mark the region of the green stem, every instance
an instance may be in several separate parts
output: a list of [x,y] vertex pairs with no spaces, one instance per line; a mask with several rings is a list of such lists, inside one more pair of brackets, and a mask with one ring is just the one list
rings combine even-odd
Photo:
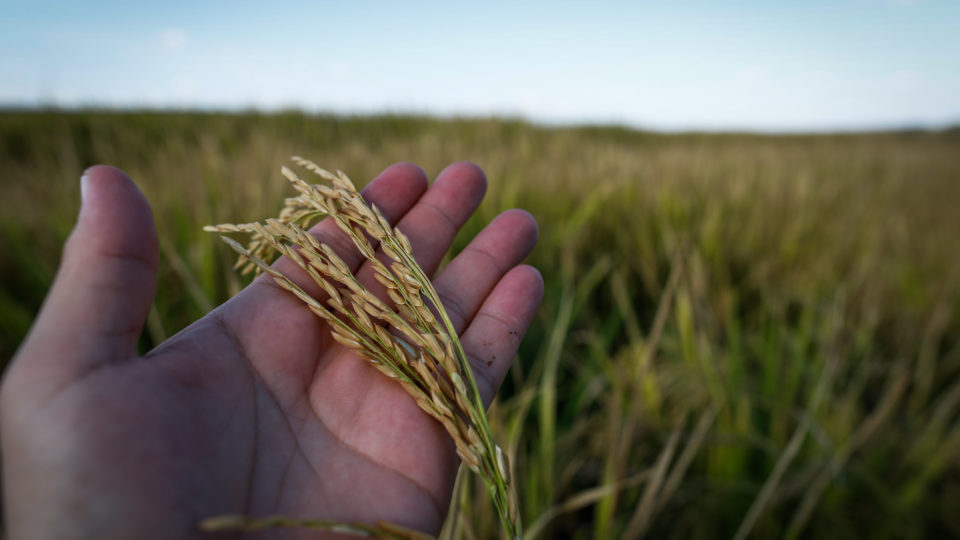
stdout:
[[429,299],[434,305],[452,342],[461,370],[465,372],[476,410],[471,419],[474,423],[485,448],[484,457],[485,464],[494,474],[482,475],[492,493],[501,521],[511,538],[522,538],[522,527],[519,511],[515,521],[511,519],[509,511],[510,495],[508,486],[503,482],[496,456],[496,445],[485,413],[486,409],[478,389],[471,365],[459,339],[458,334],[430,280],[411,256],[399,246],[392,246],[405,259],[403,263],[414,272],[416,279],[423,284],[422,290],[426,292]]

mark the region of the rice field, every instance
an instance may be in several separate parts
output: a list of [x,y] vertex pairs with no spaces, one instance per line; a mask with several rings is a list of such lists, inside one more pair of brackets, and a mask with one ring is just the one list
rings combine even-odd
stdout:
[[[161,244],[160,290],[140,342],[146,351],[245,286],[231,267],[235,257],[203,225],[273,216],[290,191],[278,168],[296,153],[363,183],[396,160],[416,162],[432,177],[451,161],[472,160],[484,168],[489,179],[488,197],[455,241],[454,253],[490,219],[506,208],[524,207],[540,221],[540,243],[528,261],[542,270],[546,297],[490,415],[496,438],[513,458],[527,538],[802,538],[899,538],[960,536],[960,190],[960,131],[819,135],[659,134],[614,127],[543,127],[511,119],[447,119],[401,116],[354,117],[277,113],[0,111],[0,359],[12,357],[43,300],[79,207],[79,173],[100,161],[122,167],[137,181],[153,206]],[[464,477],[443,535],[451,539],[494,538],[499,526],[484,486]]]

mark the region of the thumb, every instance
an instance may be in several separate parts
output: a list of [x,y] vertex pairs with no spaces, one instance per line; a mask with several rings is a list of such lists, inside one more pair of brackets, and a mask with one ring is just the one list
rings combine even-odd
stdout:
[[137,340],[155,295],[158,257],[157,238],[150,207],[144,196],[126,174],[113,167],[98,165],[86,170],[81,180],[82,205],[77,223],[64,248],[62,261],[53,285],[31,332],[18,356],[18,363],[32,364],[38,375],[77,377],[106,363],[118,362],[135,357]]

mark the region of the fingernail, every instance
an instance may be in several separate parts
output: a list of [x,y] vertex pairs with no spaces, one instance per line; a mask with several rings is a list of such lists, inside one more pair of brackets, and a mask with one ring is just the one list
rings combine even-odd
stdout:
[[89,179],[88,175],[85,170],[80,179],[80,184],[81,204],[83,204],[86,199],[87,190]]

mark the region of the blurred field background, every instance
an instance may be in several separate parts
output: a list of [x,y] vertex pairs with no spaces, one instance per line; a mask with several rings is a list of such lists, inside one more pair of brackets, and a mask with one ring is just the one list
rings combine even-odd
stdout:
[[[540,268],[546,281],[546,297],[491,415],[496,432],[514,456],[528,537],[598,538],[831,537],[907,538],[960,536],[960,131],[831,135],[657,134],[612,127],[544,127],[510,119],[443,119],[407,116],[318,116],[299,113],[9,112],[0,113],[0,352],[11,358],[41,304],[79,207],[78,178],[86,166],[103,162],[123,168],[136,180],[153,205],[162,247],[159,292],[141,342],[144,351],[185,326],[244,286],[231,268],[234,256],[201,226],[273,215],[290,191],[278,170],[295,153],[364,183],[393,161],[415,161],[432,177],[453,160],[472,160],[484,168],[491,184],[486,200],[454,245],[454,253],[494,215],[510,207],[528,208],[540,222],[541,241],[529,262]],[[496,538],[498,523],[481,485],[464,481],[444,534],[457,539]]]

